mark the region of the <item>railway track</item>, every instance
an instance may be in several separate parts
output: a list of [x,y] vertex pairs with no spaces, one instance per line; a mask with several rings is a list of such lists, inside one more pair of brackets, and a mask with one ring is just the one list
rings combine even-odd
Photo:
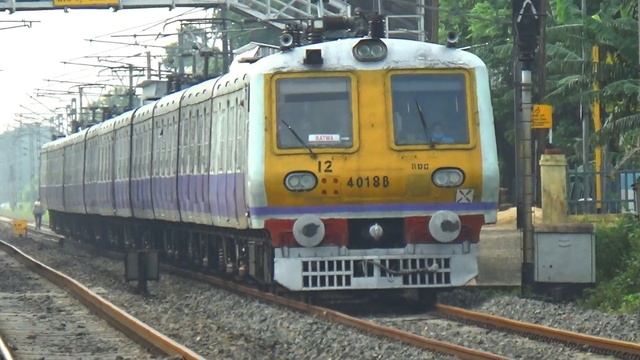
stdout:
[[0,359],[7,360],[13,360],[13,355],[5,341],[1,335],[0,338]]
[[[217,277],[174,267],[169,265],[163,265],[164,270],[238,293],[251,296],[265,301],[283,306],[334,322],[357,328],[365,332],[407,343],[424,349],[453,355],[461,358],[488,359],[504,358],[503,356],[473,349],[458,345],[432,339],[393,327],[379,324],[324,307],[317,306],[302,302],[286,297],[279,296]],[[536,339],[544,338],[556,342],[570,344],[574,346],[625,357],[638,357],[640,353],[640,344],[598,337],[514,320],[492,315],[439,304],[436,309],[439,316],[470,322],[486,328],[496,329],[502,329]]]
[[[104,331],[109,331],[121,335],[108,326],[109,330],[94,331],[100,325],[91,325],[96,323],[95,316],[88,313],[75,321],[73,316],[79,316],[78,304],[68,298],[70,294],[96,314],[136,343],[139,349],[151,349],[152,353],[167,356],[189,359],[203,359],[199,355],[146,325],[91,291],[83,285],[61,273],[37,261],[6,242],[0,241],[0,260],[3,264],[3,271],[7,272],[4,283],[10,288],[13,283],[14,293],[0,292],[3,312],[0,312],[0,329],[5,327],[7,339],[11,338],[12,347],[22,351],[20,358],[32,358],[33,354],[49,355],[54,349],[60,354],[71,352],[94,357],[96,351],[102,350],[104,356],[111,355],[120,350],[122,339],[118,339]],[[125,354],[127,358],[149,357],[145,350]],[[53,283],[57,288],[37,277],[29,275],[25,267]],[[63,341],[68,336],[78,338],[76,344]],[[86,347],[78,349],[73,347],[86,341]],[[24,277],[17,284],[15,277]],[[34,283],[31,287],[23,288],[28,284]],[[109,344],[111,338],[116,339]]]
[[[353,316],[325,307],[313,305],[285,297],[279,296],[217,277],[190,271],[164,264],[164,269],[188,278],[195,279],[235,292],[240,293],[301,311],[334,322],[357,328],[363,331],[410,344],[425,349],[443,353],[466,359],[504,359],[509,357],[422,336],[410,331],[403,330],[393,326],[387,326],[376,322]],[[625,357],[637,358],[640,354],[640,344],[588,335],[531,323],[523,322],[489,314],[472,311],[448,305],[437,304],[435,309],[439,317],[452,318],[475,324],[485,328],[506,330],[533,339],[541,339],[568,344],[580,348]]]
[[436,309],[439,313],[445,316],[461,319],[489,327],[496,328],[505,329],[535,337],[541,337],[578,346],[582,345],[590,348],[618,355],[640,357],[640,344],[624,341],[594,336],[550,327],[506,318],[489,314],[472,311],[457,307],[441,304],[437,304]]

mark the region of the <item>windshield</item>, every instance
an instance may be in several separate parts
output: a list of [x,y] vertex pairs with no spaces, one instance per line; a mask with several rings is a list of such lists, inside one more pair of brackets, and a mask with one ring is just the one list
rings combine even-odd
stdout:
[[395,145],[446,144],[469,144],[465,83],[465,78],[463,74],[400,74],[391,76],[392,99]]
[[319,77],[317,78],[289,78],[277,80],[277,139],[278,147],[283,149],[296,148],[326,147],[337,148],[350,148],[353,144],[353,138],[351,100],[351,80],[347,77]]

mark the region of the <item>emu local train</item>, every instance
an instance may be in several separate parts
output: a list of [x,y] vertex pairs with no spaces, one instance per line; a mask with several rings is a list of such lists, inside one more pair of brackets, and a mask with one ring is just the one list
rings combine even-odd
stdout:
[[429,289],[463,286],[478,276],[477,257],[481,225],[495,221],[498,192],[498,166],[487,70],[481,59],[468,52],[434,44],[399,39],[375,38],[351,38],[291,47],[264,57],[235,62],[229,73],[172,94],[67,137],[46,144],[41,151],[41,197],[49,211],[51,227],[61,233],[122,247],[143,246],[159,249],[164,256],[296,291],[363,289]]

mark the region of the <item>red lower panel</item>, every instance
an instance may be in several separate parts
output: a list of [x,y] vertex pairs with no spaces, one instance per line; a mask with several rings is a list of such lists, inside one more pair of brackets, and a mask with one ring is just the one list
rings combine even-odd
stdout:
[[[292,231],[295,220],[270,219],[265,221],[265,226],[271,235],[272,245],[274,248],[283,247],[295,247],[299,246],[294,237]],[[405,218],[404,225],[405,240],[407,244],[426,243],[438,243],[431,235],[428,231],[428,223],[430,217],[425,216],[423,217],[411,217]],[[346,219],[322,219],[325,226],[325,237],[321,244],[325,246],[347,246],[348,242],[348,225]],[[462,229],[460,234],[454,242],[461,242],[464,240],[468,240],[476,244],[479,240],[481,227],[484,223],[484,219],[483,215],[461,215]]]
[[[423,217],[411,217],[405,218],[404,226],[406,242],[411,244],[422,243],[438,243],[431,235],[428,230],[428,224],[430,217],[427,216]],[[461,215],[462,228],[459,236],[452,242],[460,242],[464,240],[468,240],[474,243],[479,241],[481,227],[484,223],[484,215]]]
[[[265,226],[271,236],[273,248],[282,247],[293,247],[300,246],[296,241],[293,235],[292,231],[295,220],[287,220],[274,219],[265,221]],[[322,219],[325,226],[325,237],[321,244],[325,246],[333,245],[334,246],[346,246],[348,243],[348,228],[346,219]]]

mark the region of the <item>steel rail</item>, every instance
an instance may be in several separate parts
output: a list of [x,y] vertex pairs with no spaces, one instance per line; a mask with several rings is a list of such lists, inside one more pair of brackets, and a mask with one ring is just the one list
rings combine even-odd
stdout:
[[[337,311],[288,298],[243,285],[214,276],[191,271],[165,264],[161,264],[162,269],[187,278],[194,279],[237,293],[250,296],[271,303],[294,309],[301,312],[311,314],[319,318],[359,329],[365,332],[399,341],[424,349],[452,355],[464,359],[506,359],[505,357],[487,352],[468,348],[455,344],[428,338],[398,329],[377,324],[373,322],[353,317]],[[30,228],[31,231],[47,236],[54,236],[44,232]],[[0,217],[0,221],[5,220]]]
[[428,338],[398,329],[377,324],[373,322],[353,317],[343,313],[327,308],[313,305],[246,286],[210,275],[194,272],[163,264],[162,268],[180,276],[202,281],[233,292],[251,296],[255,298],[310,314],[320,318],[344,325],[356,328],[375,335],[399,341],[424,349],[452,355],[465,359],[506,359],[505,357],[487,352],[464,347],[459,345]]
[[83,285],[62,273],[55,270],[29,256],[12,245],[0,240],[0,249],[4,250],[19,261],[56,285],[64,289],[90,309],[133,340],[158,352],[170,356],[178,356],[184,359],[204,359],[203,357],[152,328],[93,292]]
[[12,354],[7,345],[1,335],[0,338],[0,359],[8,360],[12,360],[14,359]]
[[624,341],[611,339],[559,329],[537,324],[529,323],[488,314],[468,310],[448,305],[437,304],[435,309],[442,314],[496,327],[508,329],[518,332],[532,334],[567,343],[584,345],[606,351],[626,354],[640,356],[640,344]]

